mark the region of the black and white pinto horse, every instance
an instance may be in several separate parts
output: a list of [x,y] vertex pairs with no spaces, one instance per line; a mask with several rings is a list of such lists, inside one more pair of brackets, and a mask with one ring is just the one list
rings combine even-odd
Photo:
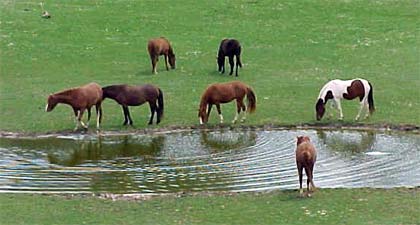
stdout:
[[[332,99],[331,108],[336,108],[339,112],[339,120],[343,120],[343,114],[340,101],[341,99],[352,100],[358,97],[360,101],[360,108],[355,120],[359,119],[363,109],[366,109],[366,118],[375,111],[373,96],[373,88],[370,82],[364,79],[357,78],[350,80],[340,80],[336,79],[330,81],[324,85],[319,94],[317,102],[315,107],[316,111],[316,119],[319,120],[322,118],[325,112],[325,106],[328,100]],[[369,113],[367,113],[367,109],[369,109]]]

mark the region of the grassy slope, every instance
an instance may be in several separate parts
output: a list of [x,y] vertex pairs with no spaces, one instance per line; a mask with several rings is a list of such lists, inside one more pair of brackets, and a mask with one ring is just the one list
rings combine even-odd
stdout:
[[[314,102],[320,88],[328,79],[364,77],[374,84],[377,113],[366,123],[399,123],[420,124],[419,116],[420,104],[418,100],[420,82],[419,45],[419,1],[277,1],[185,1],[168,3],[164,1],[45,1],[47,10],[52,14],[52,20],[41,19],[38,1],[5,1],[1,2],[0,25],[0,130],[32,132],[60,131],[74,128],[73,115],[67,106],[60,106],[50,113],[43,112],[48,94],[56,91],[94,81],[102,85],[121,83],[137,84],[150,83],[158,85],[164,90],[166,103],[166,117],[161,126],[174,125],[192,125],[198,123],[197,114],[198,102],[203,89],[210,83],[228,81],[236,78],[217,74],[215,56],[220,40],[225,37],[234,37],[242,41],[244,66],[238,78],[254,87],[258,98],[257,113],[249,118],[247,124],[294,124],[314,122]],[[157,36],[166,36],[171,40],[177,55],[177,70],[164,72],[162,59],[159,64],[157,77],[152,75],[146,48],[147,40]],[[121,130],[122,115],[119,106],[109,100],[104,103],[105,115],[103,129]],[[137,128],[146,128],[148,106],[134,108],[132,114]],[[343,102],[345,121],[352,121],[359,107],[356,101]],[[222,107],[226,120],[233,118],[233,103]],[[217,123],[217,116],[213,114],[210,123]]]
[[301,199],[297,197],[297,192],[289,191],[275,192],[261,195],[251,194],[241,194],[234,196],[216,196],[208,197],[204,196],[186,197],[180,198],[166,197],[140,202],[100,200],[92,197],[82,198],[78,197],[69,199],[62,197],[31,195],[0,195],[0,212],[0,220],[2,224],[242,224],[336,224],[420,224],[418,212],[420,206],[419,195],[419,189],[399,189],[383,190],[361,189],[326,189],[318,191],[311,199]]

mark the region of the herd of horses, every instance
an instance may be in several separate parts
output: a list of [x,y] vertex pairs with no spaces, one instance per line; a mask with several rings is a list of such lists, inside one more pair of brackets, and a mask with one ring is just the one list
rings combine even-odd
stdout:
[[[156,124],[160,123],[164,114],[164,96],[162,90],[157,86],[149,84],[143,85],[135,85],[119,84],[102,87],[96,83],[90,83],[79,87],[72,88],[49,95],[46,107],[47,112],[52,111],[58,103],[67,104],[72,107],[76,120],[75,130],[82,128],[87,130],[91,114],[91,108],[95,105],[96,113],[96,127],[99,131],[102,117],[102,102],[107,98],[112,99],[121,106],[124,116],[123,125],[132,125],[133,121],[130,115],[129,106],[138,106],[148,102],[151,114],[148,124],[152,124],[156,113]],[[253,113],[256,109],[256,96],[254,91],[248,84],[238,81],[215,83],[208,86],[202,94],[198,112],[200,124],[207,124],[213,104],[215,105],[220,119],[220,123],[224,123],[220,104],[236,101],[236,115],[232,122],[236,122],[243,111],[241,122],[245,121],[247,113]],[[339,115],[339,120],[344,119],[340,101],[342,99],[351,100],[359,97],[360,109],[355,119],[359,119],[363,110],[365,110],[365,119],[374,112],[373,88],[370,82],[360,78],[349,80],[331,80],[322,87],[315,105],[316,119],[320,120],[324,116],[326,103],[331,99],[331,108],[337,108]],[[296,161],[299,174],[300,191],[302,195],[302,172],[304,168],[307,176],[307,195],[316,187],[313,183],[313,169],[316,159],[316,151],[309,138],[305,136],[297,136]],[[147,47],[152,65],[152,73],[156,75],[159,56],[164,55],[166,69],[169,70],[168,63],[172,69],[175,69],[175,53],[169,41],[163,37],[149,40]],[[217,59],[219,73],[225,73],[225,58],[228,57],[230,66],[230,76],[235,66],[234,60],[236,56],[236,68],[235,75],[238,76],[238,67],[242,67],[241,58],[241,46],[238,40],[232,39],[223,39],[220,44]],[[88,114],[87,123],[83,123],[82,118],[86,110]],[[248,105],[243,104],[246,96]]]

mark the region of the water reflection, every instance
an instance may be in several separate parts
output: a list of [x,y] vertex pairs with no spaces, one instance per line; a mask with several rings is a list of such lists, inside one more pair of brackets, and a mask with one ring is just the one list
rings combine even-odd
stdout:
[[372,149],[376,139],[376,134],[372,131],[350,132],[342,132],[338,131],[334,132],[329,131],[327,132],[323,130],[317,130],[317,136],[319,141],[329,149],[334,152],[342,154],[350,154],[350,155],[354,154],[363,153],[367,152]]
[[221,130],[223,131],[216,132],[202,131],[200,132],[201,138],[201,144],[211,150],[211,152],[215,152],[227,150],[231,149],[244,148],[250,146],[252,146],[256,144],[257,135],[255,131],[246,131],[238,133],[238,132],[227,131]]
[[69,192],[158,193],[188,191],[247,191],[296,188],[298,183],[294,153],[296,146],[296,135],[309,135],[318,150],[318,159],[315,168],[315,183],[320,187],[379,187],[420,186],[420,139],[418,135],[395,135],[371,132],[298,130],[292,131],[256,131],[226,130],[222,129],[214,131],[201,131],[170,133],[154,135],[101,136],[78,135],[33,139],[16,139],[0,138],[0,192]]

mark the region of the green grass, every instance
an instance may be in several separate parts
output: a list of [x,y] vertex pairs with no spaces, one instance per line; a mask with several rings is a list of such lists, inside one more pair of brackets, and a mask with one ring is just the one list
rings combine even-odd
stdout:
[[298,198],[296,191],[279,191],[263,194],[240,194],[232,196],[190,196],[177,198],[173,197],[162,197],[140,202],[130,201],[115,201],[98,199],[93,197],[72,197],[32,195],[16,195],[6,194],[0,195],[0,218],[1,224],[204,224],[324,224],[420,224],[420,218],[418,214],[420,193],[418,189],[323,189],[316,192],[312,198]]
[[[248,118],[247,125],[273,124],[282,125],[314,123],[314,104],[319,90],[326,81],[336,78],[347,79],[362,77],[371,81],[374,86],[374,94],[377,111],[371,119],[361,122],[369,124],[419,124],[420,103],[418,99],[420,83],[420,31],[418,25],[420,17],[418,0],[404,1],[329,1],[325,0],[303,1],[224,1],[109,1],[45,1],[45,7],[52,15],[52,19],[41,19],[39,1],[14,1],[8,0],[0,2],[0,130],[22,132],[49,132],[69,130],[74,127],[73,114],[68,106],[60,105],[52,113],[45,113],[44,108],[48,94],[94,81],[104,86],[119,83],[137,84],[152,83],[161,87],[165,94],[166,116],[159,127],[198,125],[197,111],[201,93],[208,84],[239,79],[251,85],[257,94],[257,112]],[[225,37],[234,37],[242,42],[244,67],[240,71],[239,78],[218,74],[216,70],[216,54],[220,40]],[[147,39],[165,35],[172,43],[177,56],[177,70],[165,72],[162,59],[158,65],[158,75],[152,75],[150,63],[146,48]],[[120,130],[123,118],[120,107],[108,99],[104,104],[103,130]],[[136,128],[145,128],[149,113],[148,105],[131,109]],[[345,101],[343,105],[345,123],[352,123],[358,109],[358,101]],[[234,118],[234,104],[222,105],[226,122]],[[210,119],[210,124],[216,124],[218,120],[215,112]]]

